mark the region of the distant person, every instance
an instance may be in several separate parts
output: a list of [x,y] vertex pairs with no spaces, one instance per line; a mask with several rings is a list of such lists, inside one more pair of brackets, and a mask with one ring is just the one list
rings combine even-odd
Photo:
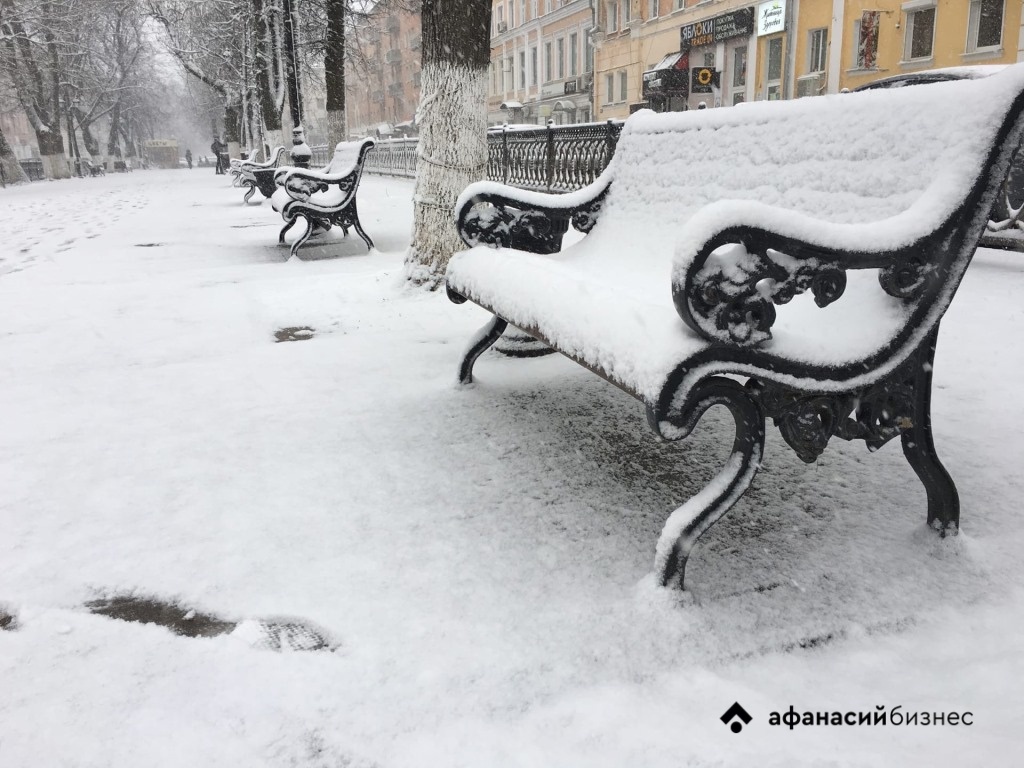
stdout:
[[211,146],[211,151],[213,152],[216,163],[215,174],[222,175],[225,173],[222,152],[228,147],[220,142],[219,137],[214,136]]
[[190,149],[186,149],[185,154],[185,158],[187,165],[188,169],[192,169],[193,165],[193,157]]

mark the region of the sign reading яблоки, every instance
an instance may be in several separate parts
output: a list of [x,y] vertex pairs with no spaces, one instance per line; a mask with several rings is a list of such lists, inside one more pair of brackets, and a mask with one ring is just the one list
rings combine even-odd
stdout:
[[754,10],[751,6],[705,20],[685,25],[680,30],[681,50],[707,45],[735,37],[752,34]]

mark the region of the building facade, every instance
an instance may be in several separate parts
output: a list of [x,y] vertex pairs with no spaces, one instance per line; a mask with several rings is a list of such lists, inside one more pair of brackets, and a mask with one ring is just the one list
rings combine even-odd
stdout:
[[534,123],[621,119],[642,108],[665,112],[729,106],[745,101],[803,97],[837,92],[893,75],[945,67],[999,65],[1024,59],[1024,21],[1018,0],[705,0],[495,0],[492,48],[492,97],[487,104],[488,123]]
[[546,124],[550,120],[557,124],[588,122],[593,118],[592,90],[594,79],[594,7],[591,0],[493,0],[490,80],[488,104],[488,125],[508,123]]
[[348,130],[351,136],[388,137],[415,133],[415,115],[420,96],[421,48],[421,24],[419,10],[407,10],[385,2],[375,5],[351,32],[348,43],[351,52],[347,59],[346,88],[346,106]]

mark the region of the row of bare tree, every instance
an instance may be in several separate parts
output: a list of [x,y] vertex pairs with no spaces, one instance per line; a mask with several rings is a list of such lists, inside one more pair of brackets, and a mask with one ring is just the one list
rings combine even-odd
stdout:
[[[345,71],[360,62],[346,61],[346,34],[359,34],[364,16],[389,4],[422,7],[422,86],[417,118],[421,134],[415,196],[415,225],[409,259],[409,279],[436,287],[448,255],[460,246],[451,218],[456,197],[467,183],[483,177],[486,163],[486,88],[489,53],[491,0],[0,0],[0,98],[12,97],[29,118],[48,178],[68,176],[68,157],[79,157],[78,134],[90,156],[135,156],[141,136],[154,137],[153,127],[167,118],[169,84],[175,74],[164,52],[169,52],[191,82],[215,95],[224,110],[224,134],[230,153],[237,154],[239,146],[261,147],[285,144],[291,128],[301,123],[300,70],[323,72],[330,144],[345,139]],[[9,146],[0,132],[0,159],[12,160]],[[107,126],[105,148],[95,134],[98,125]]]
[[[35,134],[47,177],[60,178],[69,175],[68,157],[134,156],[140,138],[157,116],[153,107],[159,103],[152,84],[162,79],[152,43],[146,32],[146,18],[134,0],[0,0],[0,100],[17,106],[24,112]],[[5,170],[12,160],[7,141],[0,137],[0,156],[6,149]],[[106,126],[107,136],[97,136],[96,127]],[[69,147],[63,146],[62,127],[69,140]],[[85,146],[79,147],[78,134]]]

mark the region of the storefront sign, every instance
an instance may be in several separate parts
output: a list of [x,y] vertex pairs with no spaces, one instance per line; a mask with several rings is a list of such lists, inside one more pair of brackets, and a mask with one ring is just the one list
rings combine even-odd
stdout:
[[691,80],[690,93],[712,93],[714,88],[719,86],[719,73],[713,69],[708,67],[695,67],[691,69]]
[[757,6],[757,32],[758,36],[768,35],[784,31],[786,24],[786,0],[769,0],[769,2],[763,2]]
[[680,28],[681,49],[685,49],[712,44],[735,37],[753,34],[754,8],[744,8],[709,19],[689,24]]

